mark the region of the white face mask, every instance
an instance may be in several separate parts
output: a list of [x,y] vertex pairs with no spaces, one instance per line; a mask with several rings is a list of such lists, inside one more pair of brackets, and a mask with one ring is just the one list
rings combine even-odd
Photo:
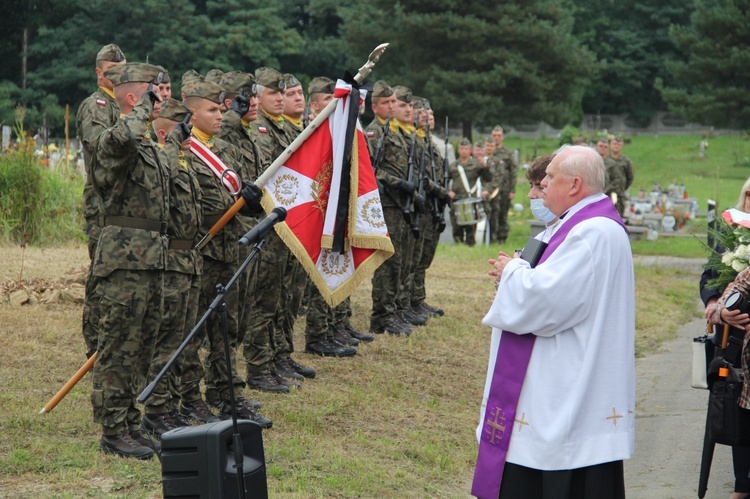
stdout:
[[543,204],[543,199],[538,198],[536,199],[531,199],[530,201],[531,209],[532,213],[536,218],[545,223],[550,223],[558,217],[547,208]]

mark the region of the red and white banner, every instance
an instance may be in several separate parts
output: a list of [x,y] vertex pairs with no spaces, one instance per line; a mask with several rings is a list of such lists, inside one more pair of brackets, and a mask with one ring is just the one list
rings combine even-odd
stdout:
[[349,296],[363,279],[370,276],[380,264],[392,255],[394,251],[388,233],[364,134],[358,123],[352,150],[349,205],[345,248],[343,253],[331,251],[341,181],[347,123],[347,102],[351,87],[339,79],[336,90],[337,108],[324,123],[311,134],[290,157],[263,185],[267,195],[263,195],[263,206],[267,213],[279,205],[287,210],[286,220],[274,227],[277,232],[294,253],[329,304],[333,307]]
[[750,229],[750,214],[741,211],[736,209],[728,209],[722,213],[722,216],[725,221],[731,225],[738,225]]

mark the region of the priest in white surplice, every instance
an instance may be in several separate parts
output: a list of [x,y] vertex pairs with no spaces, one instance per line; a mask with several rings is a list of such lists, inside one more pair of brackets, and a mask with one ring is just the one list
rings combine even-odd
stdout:
[[[634,341],[635,324],[633,263],[627,233],[616,211],[604,194],[604,163],[595,150],[580,146],[565,146],[557,152],[541,184],[545,206],[562,220],[555,226],[541,262],[533,269],[528,262],[502,254],[493,263],[499,288],[484,324],[502,332],[499,344],[490,354],[488,384],[485,395],[508,390],[499,366],[515,363],[510,339],[503,345],[505,335],[531,335],[530,355],[514,413],[504,408],[514,419],[503,427],[511,430],[502,465],[496,466],[501,498],[624,498],[623,461],[632,455],[634,446],[635,392]],[[497,497],[491,484],[486,483],[487,464],[492,458],[483,460],[483,452],[497,440],[498,417],[485,419],[484,408],[478,434],[482,438],[472,493],[481,497]],[[496,415],[504,412],[491,404]]]

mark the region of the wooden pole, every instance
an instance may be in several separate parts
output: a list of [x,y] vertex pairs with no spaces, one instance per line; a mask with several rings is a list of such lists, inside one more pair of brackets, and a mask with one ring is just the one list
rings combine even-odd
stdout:
[[87,361],[73,376],[40,411],[40,414],[48,413],[54,408],[93,366],[96,360],[97,354],[95,352]]

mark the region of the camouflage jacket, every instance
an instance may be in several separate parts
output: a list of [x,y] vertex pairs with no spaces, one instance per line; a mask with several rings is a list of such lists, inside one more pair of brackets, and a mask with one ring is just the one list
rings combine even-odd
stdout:
[[621,155],[617,158],[609,156],[605,159],[605,164],[607,175],[607,179],[605,192],[617,192],[621,197],[632,184],[634,176],[634,172],[632,162],[627,156]]
[[492,158],[497,164],[497,169],[503,172],[503,182],[496,185],[500,187],[500,193],[506,197],[511,193],[515,192],[517,177],[517,166],[514,159],[513,152],[506,147],[503,146],[495,150]]
[[[492,175],[487,167],[482,167],[478,161],[471,156],[465,164],[460,159],[450,165],[449,171],[452,181],[452,189],[456,195],[456,199],[461,199],[469,197],[481,198],[481,190],[487,190],[484,183],[492,180]],[[471,189],[475,186],[477,179],[481,178],[482,182],[482,189],[470,195],[465,188],[458,169],[459,165],[463,166],[468,183],[468,187]]]
[[168,136],[166,145],[161,149],[164,162],[169,167],[170,177],[170,204],[167,233],[170,241],[168,250],[166,270],[179,272],[187,274],[202,274],[202,256],[198,250],[192,249],[199,238],[199,232],[203,217],[201,201],[201,190],[193,166],[188,162],[185,152],[179,149],[181,144],[175,141],[173,136]]
[[[215,136],[238,148],[243,158],[241,167],[237,172],[244,182],[254,182],[268,165],[264,164],[265,158],[254,140],[250,127],[243,125],[241,118],[236,112],[228,111],[224,114],[221,131]],[[262,210],[253,213],[248,209],[243,209],[237,216],[237,227],[241,236],[255,226],[263,215]]]
[[285,124],[285,120],[277,121],[271,118],[263,112],[259,110],[258,117],[252,124],[252,131],[263,156],[263,171],[271,165],[291,143],[295,137],[290,136],[288,128]]
[[[209,229],[230,209],[236,200],[225,188],[218,177],[199,159],[190,152],[187,156],[192,167],[195,172],[202,192],[201,201],[203,213],[203,219],[201,227],[201,235],[208,233]],[[202,250],[203,257],[226,263],[234,262],[238,257],[238,238],[239,231],[237,218],[233,217],[224,227]],[[239,149],[233,145],[219,138],[213,137],[211,148],[212,152],[222,160],[227,167],[239,172],[243,170],[243,156]],[[192,140],[197,140],[194,136]]]
[[117,269],[140,270],[165,269],[167,244],[166,230],[169,207],[169,171],[162,161],[157,147],[145,137],[152,105],[148,98],[139,100],[131,113],[120,119],[95,140],[95,154],[92,159],[91,169],[93,187],[101,199],[101,208],[104,223],[94,258],[94,275],[104,277]]
[[487,190],[491,197],[495,193],[493,200],[500,200],[502,196],[503,191],[506,187],[507,183],[508,170],[505,165],[501,165],[501,160],[493,154],[493,156],[488,158],[486,162],[487,169],[492,173],[492,180],[483,185],[486,190]]
[[95,142],[99,135],[116,122],[120,115],[120,109],[116,101],[100,87],[80,104],[76,117],[77,133],[82,148],[86,175],[83,197],[83,206],[86,223],[84,230],[90,237],[97,239],[100,231],[98,218],[99,212],[99,200],[92,187],[91,178],[91,159],[95,151]]
[[[410,145],[410,141],[398,130],[391,128],[384,140],[382,146],[381,158],[376,175],[379,181],[381,202],[384,207],[395,207],[400,205],[403,195],[398,188],[399,180],[406,180],[408,175],[408,160]],[[377,117],[366,127],[366,135],[371,154],[374,154],[377,143],[383,132],[383,123]]]

